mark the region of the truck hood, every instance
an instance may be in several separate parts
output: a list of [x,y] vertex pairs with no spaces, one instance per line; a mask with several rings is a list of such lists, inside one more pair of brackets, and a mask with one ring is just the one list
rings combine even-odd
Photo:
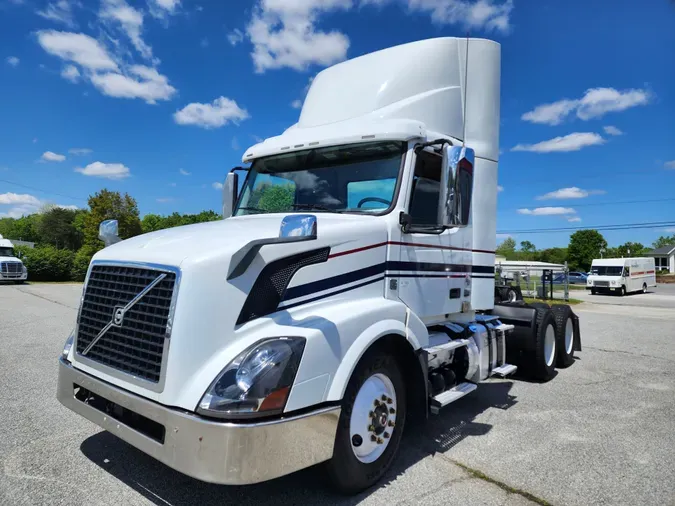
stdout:
[[[251,241],[258,239],[278,237],[281,221],[289,213],[275,213],[275,214],[240,216],[212,222],[183,226],[144,234],[118,243],[106,248],[95,255],[94,260],[118,260],[145,262],[183,267],[201,263],[217,257],[222,261],[224,256],[230,255]],[[325,246],[325,239],[340,236],[344,239],[351,236],[355,225],[361,228],[371,229],[378,217],[340,214],[317,213],[318,242]],[[315,249],[317,241],[310,241],[306,243],[297,243],[292,247],[296,250]]]
[[0,262],[6,262],[10,261],[22,263],[22,262],[19,258],[15,257],[7,256],[0,256]]

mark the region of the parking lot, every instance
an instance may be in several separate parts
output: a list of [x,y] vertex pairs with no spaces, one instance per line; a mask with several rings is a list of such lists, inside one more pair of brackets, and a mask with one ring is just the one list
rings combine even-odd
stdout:
[[544,385],[517,379],[491,380],[426,423],[409,430],[393,470],[379,486],[355,498],[338,497],[327,489],[318,467],[264,484],[245,487],[225,487],[201,483],[171,470],[62,407],[56,400],[56,359],[75,321],[81,285],[36,284],[19,286],[0,285],[0,475],[0,504],[14,505],[59,504],[132,505],[315,504],[430,504],[505,505],[538,504],[571,505],[675,504],[675,290],[626,297],[596,296],[580,292],[587,302],[575,308],[581,319],[583,350],[575,364]]

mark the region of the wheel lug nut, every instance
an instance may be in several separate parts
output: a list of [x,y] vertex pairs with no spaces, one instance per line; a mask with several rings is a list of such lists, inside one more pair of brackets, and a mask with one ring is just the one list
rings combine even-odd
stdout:
[[382,401],[385,402],[389,399],[388,398],[387,396],[383,394],[381,398]]
[[372,436],[370,438],[372,442],[376,442],[378,438],[374,435],[370,435]]
[[378,407],[380,405],[380,401],[377,399],[375,399],[374,404],[375,407]]
[[374,432],[375,430],[375,429],[374,425],[369,425],[368,430],[370,432]]
[[394,408],[390,408],[389,411],[390,414],[395,414],[396,412]]
[[394,422],[390,420],[389,422],[388,420],[388,426],[390,427],[394,427],[395,425],[395,423]]
[[381,438],[377,438],[376,442],[378,443],[376,444],[383,444],[384,442],[385,441]]
[[392,404],[393,402],[394,401],[390,398],[387,398],[386,402],[389,404]]
[[368,416],[371,418],[373,418],[375,415],[376,414],[372,411],[370,411]]
[[390,438],[390,434],[386,432],[384,432],[383,437],[386,439]]

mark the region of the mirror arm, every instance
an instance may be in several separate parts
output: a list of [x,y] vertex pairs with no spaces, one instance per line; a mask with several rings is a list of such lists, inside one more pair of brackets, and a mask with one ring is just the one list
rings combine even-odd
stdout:
[[435,139],[437,140],[430,141],[423,143],[417,144],[414,149],[417,155],[421,151],[427,147],[434,146],[438,146],[439,150],[446,143],[453,147],[455,145],[448,139]]

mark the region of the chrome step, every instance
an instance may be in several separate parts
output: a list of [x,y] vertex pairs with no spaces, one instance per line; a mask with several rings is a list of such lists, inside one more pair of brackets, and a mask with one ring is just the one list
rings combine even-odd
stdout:
[[504,332],[510,331],[515,329],[515,326],[510,324],[501,324],[497,326],[495,326],[495,328],[496,330]]
[[515,373],[517,369],[517,366],[510,364],[505,364],[501,366],[493,369],[492,372],[493,375],[498,375],[502,377],[506,377],[508,375]]
[[473,383],[465,382],[454,387],[431,398],[431,403],[430,410],[432,414],[438,414],[441,408],[455,401],[476,390],[477,385]]
[[435,345],[424,349],[427,353],[432,354],[450,351],[467,345],[467,340],[461,339],[453,340],[446,343]]

